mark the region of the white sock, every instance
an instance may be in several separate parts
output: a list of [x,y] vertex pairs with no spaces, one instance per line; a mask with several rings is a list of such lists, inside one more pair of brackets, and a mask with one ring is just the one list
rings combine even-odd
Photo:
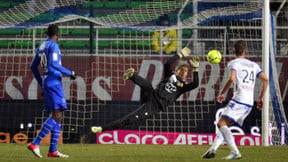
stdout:
[[210,150],[215,151],[216,153],[216,151],[219,147],[224,141],[224,138],[220,130],[218,128],[217,134],[216,132],[216,136],[212,145],[210,148]]
[[227,143],[227,144],[230,148],[232,152],[238,154],[239,152],[239,151],[235,143],[234,137],[233,137],[232,133],[228,127],[229,126],[223,126],[219,128],[219,129],[224,137],[224,138]]

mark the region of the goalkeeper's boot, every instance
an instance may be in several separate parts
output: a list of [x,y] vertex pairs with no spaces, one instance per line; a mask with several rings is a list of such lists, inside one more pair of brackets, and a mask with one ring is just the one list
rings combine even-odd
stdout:
[[32,151],[32,152],[36,157],[41,158],[42,158],[42,156],[40,152],[39,146],[35,145],[34,145],[31,143],[29,143],[27,148]]
[[91,128],[91,132],[95,133],[99,133],[103,131],[102,127],[92,126]]
[[206,159],[213,158],[215,157],[216,153],[215,151],[208,149],[209,150],[205,152],[202,156],[202,158]]
[[223,158],[223,160],[228,160],[237,159],[241,159],[242,157],[240,153],[236,154],[238,153],[231,153],[231,154]]
[[69,156],[65,154],[58,152],[60,151],[55,151],[53,152],[48,152],[47,156],[49,157],[53,157],[64,158],[69,158]]
[[133,75],[135,70],[133,69],[135,68],[130,68],[128,69],[127,69],[125,73],[123,75],[123,79],[126,80],[130,79]]

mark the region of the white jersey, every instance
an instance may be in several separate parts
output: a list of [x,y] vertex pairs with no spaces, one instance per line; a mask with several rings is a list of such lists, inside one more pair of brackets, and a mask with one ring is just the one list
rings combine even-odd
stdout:
[[234,90],[234,94],[232,99],[244,104],[251,105],[253,105],[254,99],[254,88],[256,80],[256,79],[262,71],[258,64],[254,62],[244,58],[237,58],[228,63],[228,66],[229,70],[235,70],[236,72],[236,90]]

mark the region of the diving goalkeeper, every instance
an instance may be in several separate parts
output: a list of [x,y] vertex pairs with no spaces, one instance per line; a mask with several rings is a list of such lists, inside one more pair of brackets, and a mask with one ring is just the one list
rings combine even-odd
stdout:
[[120,129],[127,125],[138,125],[145,120],[158,112],[163,111],[170,105],[182,94],[198,87],[199,83],[198,75],[199,67],[200,60],[198,56],[194,56],[191,60],[188,61],[192,67],[193,77],[193,82],[189,83],[186,83],[185,80],[188,74],[189,69],[189,65],[185,63],[178,66],[177,65],[175,73],[171,68],[171,65],[179,59],[186,57],[188,57],[190,53],[190,49],[185,47],[179,53],[168,59],[164,66],[164,80],[160,82],[156,89],[153,88],[150,82],[140,76],[136,74],[133,68],[129,68],[124,74],[123,77],[124,80],[130,80],[141,87],[141,101],[142,105],[138,108],[129,114],[120,119],[113,122],[107,125],[101,126],[95,126],[89,127],[93,133],[96,133],[104,131]]

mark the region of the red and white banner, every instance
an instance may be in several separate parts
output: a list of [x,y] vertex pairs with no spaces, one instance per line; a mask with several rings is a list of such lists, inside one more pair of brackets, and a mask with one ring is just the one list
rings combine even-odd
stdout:
[[[65,57],[65,55],[62,59],[63,66],[75,71],[79,78],[72,82],[68,76],[63,76],[62,81],[64,85],[65,94],[67,99],[87,100],[124,101],[138,101],[140,97],[139,87],[129,81],[124,82],[122,76],[126,69],[133,67],[138,74],[151,81],[152,85],[155,86],[162,80],[164,64],[168,57],[152,56],[154,57],[131,57],[89,56],[73,56]],[[16,100],[28,99],[33,100],[42,98],[40,88],[37,83],[32,74],[29,67],[32,57],[24,56],[0,56],[1,63],[0,66],[0,99],[18,99]],[[234,57],[224,57],[221,63],[216,65],[213,65],[205,61],[205,57],[202,57],[199,74],[201,84],[200,84],[198,88],[182,96],[179,100],[200,101],[214,101],[225,81],[225,77],[230,73],[225,66]],[[277,60],[277,67],[278,71],[280,88],[283,100],[288,102],[288,81],[288,71],[285,65],[286,63],[288,66],[288,57],[279,57]],[[261,58],[252,57],[249,59],[256,61],[261,65]],[[188,82],[192,80],[190,73],[187,80]],[[259,90],[260,86],[256,86],[256,91]],[[231,89],[228,93],[232,93]]]
[[[113,131],[107,131],[103,133],[97,133],[97,143],[100,144],[160,144],[181,145],[211,145],[216,135],[216,134],[193,133],[164,132],[144,131],[117,130]],[[247,146],[258,146],[262,145],[262,141],[261,136],[243,135],[234,135],[236,145]]]

